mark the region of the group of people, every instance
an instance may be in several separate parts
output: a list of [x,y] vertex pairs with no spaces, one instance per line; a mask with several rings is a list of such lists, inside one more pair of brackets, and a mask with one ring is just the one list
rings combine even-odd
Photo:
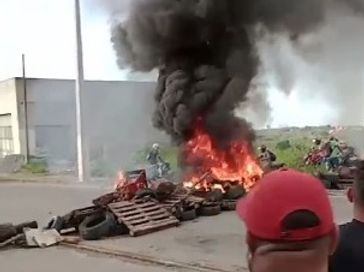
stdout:
[[339,226],[335,225],[333,212],[328,195],[320,180],[308,174],[289,169],[282,169],[274,171],[264,176],[252,191],[237,204],[237,214],[244,222],[247,228],[246,241],[248,248],[248,257],[249,271],[255,272],[364,272],[364,161],[356,172],[354,185],[348,191],[348,200],[353,203],[354,210],[352,222]]
[[344,144],[340,142],[337,138],[331,137],[328,141],[324,142],[320,139],[314,139],[312,148],[308,154],[305,158],[305,162],[307,165],[312,164],[317,165],[321,164],[325,164],[327,171],[335,171],[339,167],[343,160],[343,152],[342,147]]

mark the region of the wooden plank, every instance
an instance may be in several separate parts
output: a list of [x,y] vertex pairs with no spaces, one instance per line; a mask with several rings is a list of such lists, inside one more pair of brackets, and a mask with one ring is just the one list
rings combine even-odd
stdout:
[[141,212],[141,210],[145,212],[149,212],[157,210],[160,210],[160,207],[156,206],[152,206],[150,207],[149,207],[141,209],[138,207],[136,207],[132,210],[120,210],[118,209],[114,210],[115,214],[119,214],[125,216],[133,215]]
[[[171,215],[170,213],[162,211],[158,212],[160,213],[149,214],[145,213],[141,213],[139,217],[135,217],[134,219],[130,219],[129,217],[123,217],[124,220],[130,222],[132,224],[138,224],[137,222],[141,220],[141,218],[145,218],[149,220],[149,221],[153,221],[158,220],[154,218],[161,217],[170,217]],[[140,219],[135,219],[135,218],[139,218]]]
[[[139,214],[131,216],[125,216],[124,214],[123,218],[124,218],[129,221],[130,221],[141,218],[141,217],[145,216],[144,212],[143,214]],[[164,214],[168,216],[171,214],[160,210],[157,210],[149,213],[148,212],[148,216],[152,217],[156,215],[159,215]]]
[[161,205],[154,201],[141,202],[139,201],[131,201],[129,202],[123,202],[110,204],[109,208],[117,218],[117,221],[126,225],[129,229],[130,235],[135,236],[145,234],[178,225],[180,221],[169,212]]
[[[166,218],[162,220],[159,220],[159,222],[155,222],[154,226],[148,223],[142,223],[138,225],[134,226],[132,226],[132,229],[137,230],[143,230],[152,228],[156,226],[158,227],[163,224],[165,224],[176,223],[175,219],[167,218]],[[177,223],[179,223],[178,221]]]
[[164,229],[173,227],[178,226],[179,222],[177,219],[177,222],[173,220],[165,220],[167,221],[162,221],[161,223],[153,225],[153,226],[140,229],[134,230],[130,232],[130,235],[134,237],[147,234],[152,232],[159,231]]
[[127,212],[138,209],[139,208],[145,209],[152,208],[163,208],[162,205],[158,204],[156,204],[153,202],[148,202],[150,203],[140,204],[133,204],[129,206],[125,206],[121,207],[119,206],[115,206],[109,205],[109,207],[116,211],[121,212]]

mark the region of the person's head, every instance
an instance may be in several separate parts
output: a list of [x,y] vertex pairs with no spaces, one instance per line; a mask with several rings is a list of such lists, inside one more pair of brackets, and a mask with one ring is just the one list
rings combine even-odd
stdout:
[[155,143],[152,145],[152,149],[155,150],[159,150],[159,144],[158,143]]
[[266,145],[261,145],[259,149],[261,152],[266,152],[267,149]]
[[364,160],[358,163],[357,168],[355,171],[354,180],[352,187],[349,188],[347,194],[349,201],[353,203],[355,208],[359,213],[361,210],[364,216]]
[[237,210],[240,217],[245,223],[247,230],[247,242],[249,253],[249,267],[251,272],[268,272],[277,271],[284,272],[293,271],[297,272],[306,271],[312,272],[325,270],[328,266],[328,257],[335,251],[337,239],[337,229],[333,217],[333,213],[327,192],[321,182],[313,176],[288,169],[280,169],[264,176],[250,193],[238,203]]
[[321,139],[317,138],[315,138],[314,140],[313,138],[313,143],[316,145],[320,145],[321,143]]

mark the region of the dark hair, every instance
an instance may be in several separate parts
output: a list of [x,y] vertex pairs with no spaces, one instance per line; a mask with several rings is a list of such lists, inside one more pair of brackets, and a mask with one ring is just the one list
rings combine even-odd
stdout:
[[[283,251],[285,252],[294,251],[319,250],[329,242],[331,238],[331,233],[323,236],[315,238],[311,240],[295,241],[287,241],[284,237],[280,240],[265,240],[257,237],[248,232],[247,237],[247,242],[250,252],[254,253],[259,248],[264,248],[263,250],[268,251],[266,252]],[[317,215],[310,211],[306,210],[299,210],[292,213],[285,217],[281,224],[282,232],[292,230],[311,228],[320,225],[320,220]]]
[[[286,231],[310,228],[320,225],[320,220],[317,215],[310,211],[306,210],[299,210],[291,213],[284,218],[281,224],[282,232],[283,233]],[[248,232],[247,239],[247,243],[251,252],[255,252],[258,247],[263,244],[268,243],[279,245],[281,249],[288,250],[303,250],[309,247],[315,247],[315,242],[321,238],[315,239],[311,241],[291,242],[287,242],[284,238],[278,241],[274,241],[264,240],[255,236]]]
[[317,215],[310,211],[306,210],[300,210],[293,212],[286,216],[283,220],[281,224],[281,227],[283,231],[297,230],[300,229],[311,228],[319,225],[320,224],[320,220]]
[[358,202],[359,200],[360,204],[364,205],[364,161],[359,161],[356,168],[354,176],[354,182],[353,187],[358,197]]

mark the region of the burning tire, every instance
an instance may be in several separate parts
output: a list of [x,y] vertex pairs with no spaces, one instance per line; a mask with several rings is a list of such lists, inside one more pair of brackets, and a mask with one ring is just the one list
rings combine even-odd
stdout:
[[223,200],[224,196],[223,192],[219,189],[215,189],[211,191],[212,192],[207,193],[206,197],[205,197],[207,201],[212,202],[219,202]]
[[82,239],[87,240],[97,240],[110,235],[117,224],[112,214],[107,212],[105,213],[92,215],[85,218],[85,220],[80,224],[79,229],[79,233]]
[[63,218],[59,216],[56,216],[52,218],[48,224],[47,229],[54,229],[58,231],[59,232],[61,232],[62,229],[64,229],[65,222],[64,218]]
[[234,200],[224,200],[221,205],[221,209],[225,211],[234,211],[236,208],[236,204],[238,203]]
[[189,221],[193,220],[197,218],[197,214],[195,209],[193,209],[191,210],[183,211],[181,215],[181,221]]
[[237,185],[238,186],[231,186],[227,191],[225,195],[225,198],[228,199],[237,199],[243,197],[246,193],[245,189],[241,186]]
[[203,216],[213,216],[217,215],[221,213],[221,207],[218,205],[214,206],[203,206],[200,208],[200,212],[199,213]]

